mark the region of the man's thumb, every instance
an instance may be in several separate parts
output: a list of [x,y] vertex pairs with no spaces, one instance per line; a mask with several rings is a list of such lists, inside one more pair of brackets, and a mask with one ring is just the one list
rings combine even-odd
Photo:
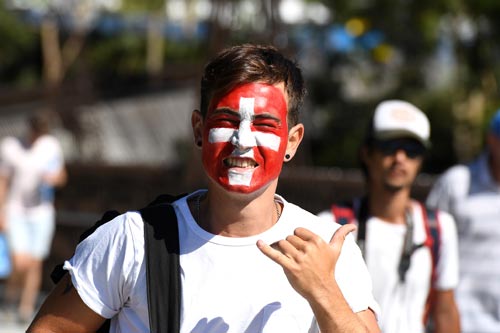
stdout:
[[346,224],[337,229],[333,235],[329,243],[332,246],[337,246],[342,247],[342,246],[347,235],[357,229],[356,225],[352,224]]

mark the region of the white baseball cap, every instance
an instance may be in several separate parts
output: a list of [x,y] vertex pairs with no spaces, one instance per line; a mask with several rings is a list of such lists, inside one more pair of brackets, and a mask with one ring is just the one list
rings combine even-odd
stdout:
[[408,102],[400,100],[388,100],[382,102],[376,107],[372,124],[372,134],[375,139],[383,140],[406,137],[410,137],[418,140],[427,148],[430,144],[430,124],[428,119],[422,111],[412,104]]

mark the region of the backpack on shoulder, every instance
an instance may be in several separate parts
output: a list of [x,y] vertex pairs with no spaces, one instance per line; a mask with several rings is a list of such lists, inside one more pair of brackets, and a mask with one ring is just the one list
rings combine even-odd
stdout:
[[[430,251],[432,264],[431,277],[431,286],[425,306],[423,322],[427,324],[435,290],[434,286],[437,278],[437,267],[440,257],[441,233],[441,229],[438,210],[427,208],[420,202],[426,233],[426,241],[422,244],[414,245],[411,240],[412,236],[407,234],[406,238],[410,237],[410,241],[405,239],[405,244],[409,243],[410,247],[409,251],[404,251],[398,267],[400,277],[404,282],[404,276],[410,264],[410,256],[413,251],[423,246],[428,247]],[[340,204],[332,204],[331,211],[337,222],[342,225],[349,223],[357,224],[358,230],[356,241],[361,249],[363,256],[365,256],[366,222],[369,216],[368,210],[367,197]]]
[[[180,296],[181,286],[180,279],[178,227],[176,215],[171,203],[186,195],[173,196],[165,194],[158,196],[155,200],[139,211],[144,222],[147,292],[150,332],[161,333],[178,333],[180,326]],[[79,242],[85,239],[99,227],[121,214],[115,210],[109,210],[91,227],[81,234]],[[67,272],[62,268],[64,264],[58,264],[51,273],[51,278],[54,283],[58,283]],[[109,332],[110,326],[109,318],[97,332],[102,333]]]

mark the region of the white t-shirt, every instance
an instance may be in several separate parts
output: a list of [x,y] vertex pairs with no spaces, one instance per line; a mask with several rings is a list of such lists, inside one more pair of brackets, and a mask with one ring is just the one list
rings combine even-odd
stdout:
[[[284,238],[300,225],[320,235],[328,242],[339,225],[330,222],[326,223],[313,215],[277,196],[284,206],[280,219],[273,227],[260,235],[239,238],[227,237],[210,234],[199,227],[191,215],[185,197],[174,203],[179,225],[182,294],[181,315],[181,333],[201,332],[205,333],[278,332],[317,332],[318,328],[309,305],[290,285],[280,266],[262,254],[256,246],[256,240],[261,239],[269,244]],[[128,212],[103,225],[76,248],[75,256],[65,263],[65,268],[71,272],[73,283],[83,301],[94,311],[104,317],[113,318],[111,332],[149,332],[145,273],[143,223],[138,212]],[[371,293],[371,281],[360,252],[352,237],[348,237],[344,245],[336,267],[336,279],[348,303],[355,313],[371,308],[378,314],[378,306]]]
[[[411,263],[406,275],[405,282],[401,284],[398,273],[398,267],[402,253],[404,239],[406,232],[406,225],[395,224],[387,222],[375,217],[369,217],[366,223],[365,258],[373,283],[373,291],[376,301],[380,304],[381,312],[379,324],[383,333],[421,333],[425,332],[423,321],[425,305],[430,288],[432,268],[432,257],[429,248],[425,246],[416,250],[411,257]],[[435,287],[440,290],[447,290],[454,289],[458,282],[458,255],[456,229],[453,218],[445,212],[439,212],[439,219],[441,227],[441,237],[440,258],[436,270],[437,276]],[[415,245],[422,244],[427,239],[421,207],[417,202],[412,202],[412,213],[414,224],[413,240]],[[330,211],[324,211],[317,215],[328,221],[335,219]]]
[[8,208],[18,211],[43,207],[52,207],[53,201],[53,188],[43,182],[42,177],[48,174],[60,171],[64,164],[64,159],[62,149],[57,139],[50,135],[43,135],[36,140],[31,146],[27,147],[18,139],[14,137],[7,137],[3,139],[0,145],[0,172],[11,178],[7,202]]
[[459,241],[460,275],[460,282],[455,293],[460,314],[462,333],[500,333],[500,185],[494,181],[488,166],[488,154],[484,153],[469,165],[458,165],[449,169],[437,180],[428,196],[427,204],[450,212],[456,219]]

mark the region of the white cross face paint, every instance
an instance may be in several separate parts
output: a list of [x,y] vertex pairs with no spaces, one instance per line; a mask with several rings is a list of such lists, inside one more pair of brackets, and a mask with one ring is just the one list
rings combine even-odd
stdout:
[[203,162],[210,177],[229,189],[244,192],[251,192],[278,176],[281,168],[288,135],[286,120],[287,110],[283,90],[271,85],[254,83],[240,86],[221,98],[214,108],[207,113],[205,130],[204,134],[209,145],[203,147]]
[[250,186],[254,170],[244,170],[234,169],[235,168],[228,170],[229,185],[233,185]]
[[238,131],[235,131],[233,136],[231,138],[231,143],[240,150],[244,150],[246,148],[254,147],[257,145],[256,138],[251,129],[251,123],[253,118],[254,112],[254,106],[255,98],[250,98],[240,97],[239,106],[239,111],[241,119]]
[[209,142],[213,143],[222,142],[230,142],[240,151],[257,146],[267,147],[275,151],[278,151],[281,143],[281,138],[275,134],[256,131],[252,131],[251,125],[254,114],[254,106],[255,98],[247,98],[241,97],[239,104],[239,108],[241,120],[240,123],[239,128],[212,128],[209,133]]

